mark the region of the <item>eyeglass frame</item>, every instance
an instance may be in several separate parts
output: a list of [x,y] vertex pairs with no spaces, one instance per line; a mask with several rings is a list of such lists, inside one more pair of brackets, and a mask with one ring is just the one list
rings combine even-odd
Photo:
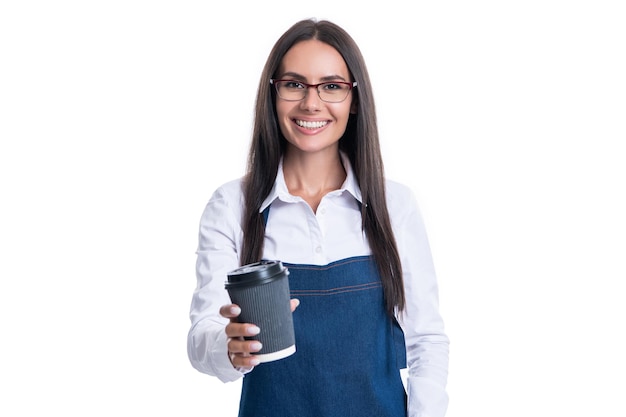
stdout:
[[[309,84],[302,81],[291,79],[270,79],[270,84],[274,85],[277,95],[283,100],[291,102],[295,102],[304,100],[307,96],[309,89],[314,87],[317,93],[319,99],[327,103],[339,103],[344,102],[348,95],[353,88],[357,87],[357,82],[333,81],[327,81],[315,84]],[[320,94],[319,86],[326,84],[334,84],[341,84],[349,86],[349,90],[345,97],[341,101],[331,102],[327,101],[322,98]],[[282,82],[288,82],[296,82],[305,86],[305,92],[304,96],[300,99],[286,99],[281,96],[278,90],[278,85],[275,83]]]

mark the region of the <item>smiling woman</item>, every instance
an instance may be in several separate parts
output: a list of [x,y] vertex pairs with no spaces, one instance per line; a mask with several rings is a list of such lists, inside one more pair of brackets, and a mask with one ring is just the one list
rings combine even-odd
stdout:
[[[247,172],[243,177],[220,186],[209,201],[201,219],[197,263],[198,284],[192,298],[191,327],[188,338],[188,354],[194,368],[228,382],[243,377],[239,417],[271,416],[336,417],[350,415],[386,417],[403,417],[421,412],[432,417],[443,417],[447,407],[448,340],[438,308],[437,282],[422,218],[410,188],[385,178],[371,85],[364,60],[354,40],[342,28],[328,21],[303,20],[290,27],[274,45],[261,74]],[[297,351],[292,356],[269,363],[261,363],[255,354],[264,347],[251,337],[264,331],[254,323],[239,322],[240,307],[231,303],[222,283],[226,274],[240,266],[255,263],[263,259],[281,260],[288,268]],[[408,367],[408,390],[404,385],[399,370]]]
[[[262,89],[257,128],[259,163],[254,164],[260,195],[249,194],[252,207],[274,197],[263,234],[245,233],[249,247],[261,235],[264,256],[280,256],[296,264],[322,266],[366,252],[354,247],[362,238],[361,220],[378,222],[377,192],[367,172],[377,172],[368,94],[374,89],[378,132],[385,161],[385,177],[400,179],[416,191],[429,230],[447,333],[453,342],[447,417],[626,416],[623,385],[616,376],[626,374],[623,285],[626,275],[626,162],[626,76],[624,1],[417,1],[409,13],[404,0],[376,2],[324,0],[297,4],[292,1],[115,1],[0,1],[0,308],[2,335],[0,416],[101,416],[126,415],[237,416],[244,368],[232,384],[220,381],[232,369],[224,330],[229,321],[219,315],[226,266],[238,264],[243,242],[240,189],[220,201],[220,193],[207,205],[211,192],[244,172],[258,87]],[[340,23],[357,41],[367,61],[371,87],[347,42],[335,44],[357,85],[349,92],[357,106],[338,145],[348,161],[345,182],[323,196],[317,209],[290,193],[276,161],[286,144],[275,117],[277,67],[294,40],[281,44],[267,72],[261,73],[273,44],[294,21],[318,15]],[[413,413],[415,398],[437,398],[439,382],[420,384],[419,374],[433,381],[443,380],[417,359],[415,331],[431,331],[424,323],[410,324],[415,317],[427,320],[428,303],[415,299],[417,275],[427,275],[432,264],[402,260],[406,307],[398,322],[405,330],[409,369],[424,370],[410,375],[408,399]],[[352,357],[367,344],[351,337],[372,323],[372,310],[357,312],[346,298],[329,308],[317,305],[313,328],[329,322],[352,320],[347,332],[328,338],[328,344],[349,344],[345,355]],[[196,326],[192,332],[199,364],[216,378],[196,371],[189,364],[185,345],[191,294],[196,284],[191,257],[198,244],[198,217],[206,205],[199,256],[200,285],[193,307]],[[424,254],[425,248],[410,249],[404,240],[408,208],[388,186],[390,219],[399,253]],[[316,298],[294,284],[294,295],[302,302],[292,315],[303,323]],[[307,336],[301,325],[295,358],[304,355]],[[351,372],[334,356],[335,374],[345,378]],[[365,200],[374,211],[356,214]],[[291,78],[302,84],[325,81]],[[436,415],[431,404],[419,409]],[[245,228],[265,227],[253,220]],[[334,381],[328,391],[343,389]],[[321,363],[317,355],[303,357]]]

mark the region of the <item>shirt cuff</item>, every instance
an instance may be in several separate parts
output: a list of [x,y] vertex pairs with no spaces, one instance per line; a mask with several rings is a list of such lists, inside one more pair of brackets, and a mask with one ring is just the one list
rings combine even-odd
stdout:
[[421,377],[408,377],[407,382],[408,406],[408,417],[444,417],[446,413],[449,400],[445,388],[429,379]]

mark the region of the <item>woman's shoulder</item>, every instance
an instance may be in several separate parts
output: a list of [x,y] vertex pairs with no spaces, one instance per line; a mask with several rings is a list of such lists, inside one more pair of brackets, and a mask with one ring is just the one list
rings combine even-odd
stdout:
[[242,197],[243,193],[243,178],[238,178],[226,182],[217,187],[214,192],[212,198],[225,198],[229,200],[238,199]]
[[414,189],[404,183],[387,180],[386,185],[386,193],[387,207],[391,222],[394,227],[394,231],[399,236],[408,233],[415,233],[417,229],[420,233],[424,233],[423,219],[423,215],[418,196]]
[[397,181],[386,179],[386,199],[389,212],[391,216],[396,216],[411,215],[416,212],[420,212],[419,202],[415,192],[408,184]]
[[386,179],[386,194],[388,203],[393,203],[400,204],[409,202],[415,200],[415,196],[413,190],[409,186],[404,183],[394,180]]
[[243,192],[243,178],[237,178],[226,182],[215,188],[208,202],[208,206],[222,206],[229,207],[232,209],[239,209],[243,204],[244,199]]

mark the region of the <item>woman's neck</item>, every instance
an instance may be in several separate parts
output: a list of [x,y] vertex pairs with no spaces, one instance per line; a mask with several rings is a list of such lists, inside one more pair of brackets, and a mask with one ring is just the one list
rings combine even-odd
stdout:
[[340,155],[337,149],[327,151],[314,153],[292,152],[286,152],[283,161],[283,173],[288,190],[293,195],[299,196],[305,200],[311,207],[315,213],[323,196],[332,191],[339,189],[345,180],[346,173],[342,163]]

